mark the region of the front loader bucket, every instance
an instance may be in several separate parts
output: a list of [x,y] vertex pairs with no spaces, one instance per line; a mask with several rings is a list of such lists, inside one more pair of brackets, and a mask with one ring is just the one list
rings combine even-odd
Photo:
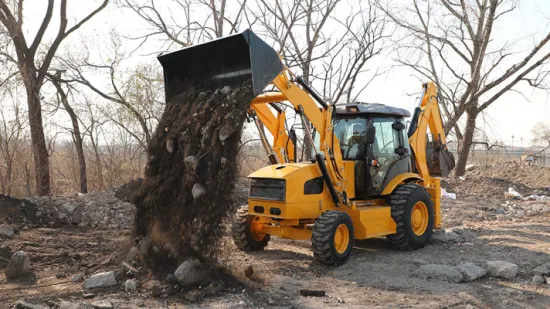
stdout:
[[262,93],[263,89],[278,75],[282,72],[284,68],[277,53],[249,29],[240,33],[218,39],[205,43],[188,47],[178,51],[162,55],[158,58],[164,70],[165,89],[167,102],[190,86],[200,89],[214,89],[225,86],[231,86],[250,81],[255,95]]

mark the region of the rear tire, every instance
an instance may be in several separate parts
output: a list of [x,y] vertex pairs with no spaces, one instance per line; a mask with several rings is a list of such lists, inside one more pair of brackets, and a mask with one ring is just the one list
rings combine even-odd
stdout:
[[270,240],[270,235],[263,233],[254,230],[256,224],[260,217],[248,214],[248,206],[245,205],[240,207],[237,211],[232,222],[232,237],[235,244],[241,251],[259,251],[265,248]]
[[351,253],[353,246],[354,229],[352,221],[348,214],[340,211],[327,211],[317,218],[315,221],[312,233],[312,244],[315,258],[323,264],[338,266],[344,264],[348,259]]
[[434,221],[434,217],[433,204],[430,196],[427,192],[425,188],[416,184],[403,184],[396,187],[392,194],[389,197],[389,204],[391,207],[391,215],[396,224],[396,233],[388,236],[388,239],[398,248],[402,250],[409,251],[416,250],[424,247],[429,241],[433,233]]

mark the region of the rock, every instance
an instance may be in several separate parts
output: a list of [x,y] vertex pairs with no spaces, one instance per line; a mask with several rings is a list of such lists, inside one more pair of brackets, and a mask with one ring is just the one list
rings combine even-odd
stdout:
[[16,303],[15,308],[18,309],[48,309],[48,307],[40,305],[30,303],[25,301],[20,300]]
[[463,229],[459,228],[453,228],[451,231],[454,233],[458,234],[459,236],[456,241],[465,242],[470,242],[474,240],[478,237],[477,233]]
[[109,272],[105,272],[96,274],[85,280],[84,284],[84,288],[86,289],[99,288],[103,288],[113,286],[117,284],[116,278],[115,276],[115,272],[111,271]]
[[545,283],[545,279],[542,276],[538,275],[534,275],[531,280],[532,284],[536,285],[540,285]]
[[79,273],[80,274],[76,274],[72,276],[71,280],[73,283],[77,283],[81,281],[82,281],[82,280],[84,276],[83,274]]
[[437,233],[432,235],[431,241],[434,243],[441,243],[456,242],[460,237],[459,235],[453,232],[447,232],[443,233]]
[[114,308],[111,302],[107,300],[99,300],[101,301],[96,301],[91,303],[91,306],[96,309],[112,309]]
[[139,270],[134,267],[128,263],[127,262],[123,262],[122,265],[123,266],[125,271],[129,274],[133,276],[139,276],[140,273]]
[[462,281],[463,277],[462,273],[453,267],[447,265],[427,264],[429,265],[424,265],[417,269],[412,275],[424,279],[433,279],[451,282],[454,283],[458,283]]
[[550,277],[546,278],[546,284],[549,284],[550,286]]
[[11,279],[19,277],[24,275],[28,272],[30,265],[30,260],[27,254],[23,251],[16,251],[12,256],[5,271],[6,278]]
[[70,214],[73,213],[76,208],[76,205],[73,204],[69,202],[65,203],[61,206]]
[[151,241],[149,237],[145,237],[138,243],[137,247],[140,253],[145,256],[148,255],[151,244]]
[[299,292],[301,296],[305,296],[320,297],[324,297],[326,294],[327,293],[323,290],[317,290],[301,289]]
[[472,170],[476,169],[476,165],[472,164],[468,164],[465,166],[465,170],[468,171],[474,171]]
[[205,187],[198,183],[195,183],[192,189],[192,194],[194,199],[197,199],[204,195],[207,191],[207,190]]
[[275,305],[276,303],[272,298],[268,298],[268,304],[271,305]]
[[470,282],[482,277],[486,275],[487,271],[481,267],[469,262],[465,263],[455,267],[455,269],[462,273],[463,277],[463,281],[468,282]]
[[186,158],[185,156],[184,162],[187,166],[193,168],[191,169],[195,169],[197,161],[197,160],[195,156],[187,156]]
[[10,226],[5,224],[1,224],[0,227],[0,236],[10,237],[10,238],[14,236],[15,234],[13,227]]
[[550,276],[550,262],[548,262],[546,263],[541,265],[533,269],[531,272],[533,275]]
[[420,258],[417,258],[413,260],[413,262],[416,266],[420,266],[430,264],[430,262],[424,259]]
[[125,291],[128,292],[132,293],[133,292],[137,292],[137,280],[135,279],[128,279],[125,283]]
[[192,258],[182,263],[176,270],[174,273],[180,285],[184,286],[184,287],[201,283],[207,275],[200,261],[196,259]]
[[61,303],[59,303],[59,309],[93,309],[92,305],[89,304],[84,302],[74,302],[76,303],[65,301],[61,301]]
[[95,297],[97,295],[93,293],[84,293],[82,296],[83,299],[90,299]]
[[254,270],[252,266],[250,264],[244,271],[244,273],[246,277],[246,278],[250,278],[254,274]]
[[224,125],[220,130],[219,133],[219,137],[220,141],[224,142],[226,140],[234,133],[235,133],[236,129],[232,126],[228,125]]
[[8,246],[4,245],[3,245],[1,246],[0,247],[0,257],[2,257],[8,260],[10,259],[13,254]]
[[173,140],[169,139],[166,142],[166,146],[167,150],[169,153],[173,153],[174,151],[174,146],[175,144]]
[[489,261],[485,263],[485,267],[489,275],[495,277],[499,277],[511,280],[515,278],[517,274],[519,269],[518,265],[509,262],[503,261]]
[[162,292],[162,288],[161,288],[160,284],[153,284],[151,288],[151,296],[153,297],[157,297],[161,296]]
[[230,93],[231,89],[231,87],[230,86],[226,86],[222,88],[221,87],[220,91],[222,94],[227,95]]

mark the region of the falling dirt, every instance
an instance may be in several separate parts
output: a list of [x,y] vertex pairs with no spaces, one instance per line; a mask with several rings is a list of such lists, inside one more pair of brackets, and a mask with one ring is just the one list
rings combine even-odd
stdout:
[[216,245],[220,235],[220,224],[229,210],[234,208],[231,202],[231,196],[238,172],[235,162],[243,124],[249,104],[253,97],[251,81],[232,87],[223,87],[215,90],[197,91],[191,86],[183,86],[184,91],[172,99],[167,105],[148,150],[149,159],[140,193],[134,201],[137,207],[136,220],[136,236],[151,238],[156,253],[151,259],[153,266],[175,264],[190,256],[211,262],[215,260],[216,252]]

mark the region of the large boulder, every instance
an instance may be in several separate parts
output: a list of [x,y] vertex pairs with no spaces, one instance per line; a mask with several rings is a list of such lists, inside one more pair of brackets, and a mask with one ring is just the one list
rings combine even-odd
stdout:
[[206,270],[200,261],[196,259],[192,258],[182,263],[176,270],[174,273],[174,275],[177,279],[180,285],[184,286],[189,286],[198,284],[204,281],[207,276]]
[[114,270],[109,272],[105,272],[96,274],[85,280],[83,287],[87,289],[98,288],[104,288],[113,286],[117,284]]
[[517,275],[519,268],[516,264],[504,261],[489,261],[485,263],[485,268],[490,276],[503,278],[511,280],[515,278]]
[[5,270],[5,274],[8,279],[12,279],[26,275],[28,273],[30,265],[30,260],[27,254],[23,251],[16,251],[12,256]]
[[463,277],[463,281],[468,282],[470,282],[482,277],[486,275],[487,271],[481,267],[469,262],[465,263],[455,267],[455,269],[462,273]]
[[459,283],[463,280],[463,276],[461,272],[451,266],[445,265],[431,264],[427,265],[420,266],[412,275],[423,279],[433,279],[455,283]]

